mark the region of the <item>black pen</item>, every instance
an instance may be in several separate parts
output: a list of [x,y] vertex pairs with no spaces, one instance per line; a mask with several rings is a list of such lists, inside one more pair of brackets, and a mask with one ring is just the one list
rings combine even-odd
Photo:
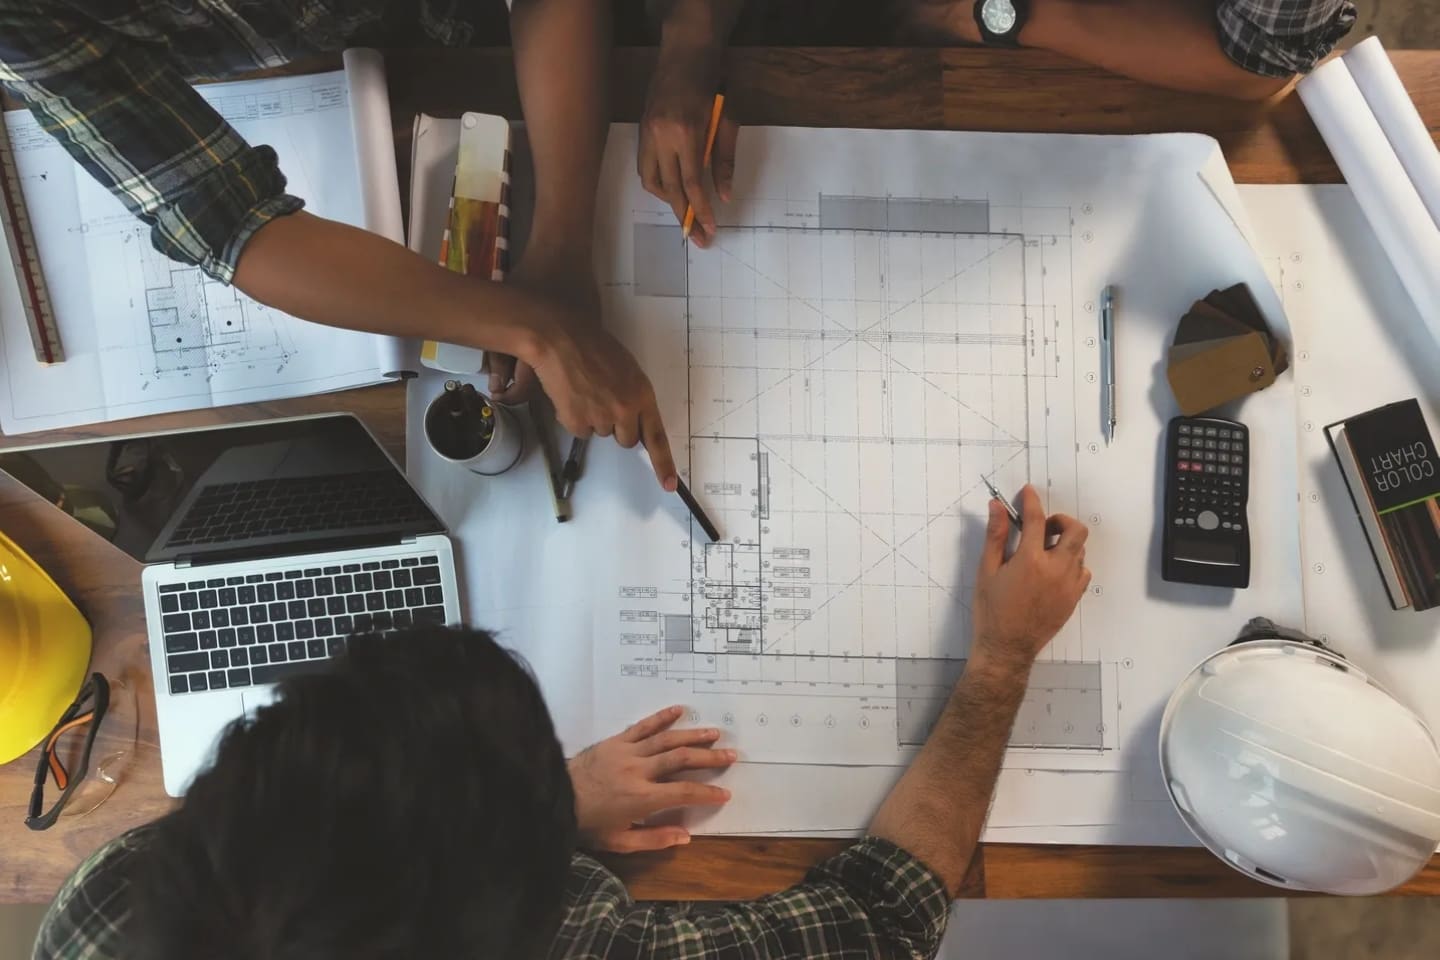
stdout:
[[683,481],[677,479],[677,493],[685,504],[692,516],[701,527],[711,542],[718,542],[721,538],[717,529],[701,507]]

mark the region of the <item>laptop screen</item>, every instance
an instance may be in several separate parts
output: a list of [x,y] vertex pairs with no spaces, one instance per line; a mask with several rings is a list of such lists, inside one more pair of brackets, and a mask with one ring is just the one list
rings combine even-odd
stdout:
[[0,468],[142,562],[197,561],[281,555],[389,542],[444,530],[443,525],[357,418],[347,415],[333,415],[0,451]]

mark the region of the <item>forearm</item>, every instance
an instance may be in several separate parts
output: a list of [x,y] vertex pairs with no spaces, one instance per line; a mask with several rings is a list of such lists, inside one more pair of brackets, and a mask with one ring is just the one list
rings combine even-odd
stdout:
[[[1290,81],[1261,76],[1236,65],[1221,49],[1217,31],[1215,0],[1032,0],[1031,16],[1021,35],[1022,45],[1059,53],[1147,83],[1178,89],[1245,99],[1262,99],[1283,90]],[[970,14],[971,0],[960,0],[952,23],[968,41],[979,42],[978,30]]]
[[535,173],[536,198],[525,256],[590,272],[596,194],[609,118],[608,80],[611,21],[608,2],[600,0],[517,0],[510,19],[517,77]]
[[989,806],[1014,720],[1025,691],[1029,669],[1028,661],[1019,663],[972,655],[963,675],[944,708],[924,747],[883,803],[868,832],[897,844],[924,862],[943,879],[952,898],[958,892],[976,848]]
[[384,238],[344,224],[301,212],[275,219],[257,231],[242,252],[234,278],[235,286],[260,302],[316,323],[390,335],[427,338],[501,352],[525,358],[535,356],[539,339],[523,293],[500,284],[453,273]]
[[720,48],[726,43],[743,6],[743,0],[672,0],[661,5],[661,52],[701,46]]

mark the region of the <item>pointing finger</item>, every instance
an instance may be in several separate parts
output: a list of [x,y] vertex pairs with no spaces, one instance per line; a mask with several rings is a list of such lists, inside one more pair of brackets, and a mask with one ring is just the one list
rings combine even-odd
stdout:
[[650,409],[642,414],[640,423],[643,443],[650,458],[656,476],[662,488],[667,492],[674,492],[678,486],[678,474],[667,436],[659,414],[658,407],[652,399]]

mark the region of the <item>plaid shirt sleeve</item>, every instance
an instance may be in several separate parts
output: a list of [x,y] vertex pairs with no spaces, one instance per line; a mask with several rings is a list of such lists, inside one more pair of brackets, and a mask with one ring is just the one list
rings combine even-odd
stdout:
[[127,955],[126,927],[130,916],[129,885],[127,863],[144,844],[148,829],[141,827],[115,839],[91,855],[65,882],[43,918],[31,960],[119,960]]
[[303,201],[285,193],[285,181],[271,147],[252,147],[204,101],[164,57],[162,45],[138,42],[52,4],[42,13],[28,0],[0,0],[0,82],[29,107],[43,128],[59,139],[78,163],[151,227],[152,245],[172,259],[196,265],[221,282],[231,282],[242,249],[256,230],[273,218],[300,209]]
[[1220,0],[1217,9],[1217,22],[1221,47],[1230,59],[1246,70],[1265,76],[1283,78],[1311,71],[1352,28],[1356,19],[1356,6],[1351,0]]
[[742,960],[801,956],[815,960],[859,960],[873,958],[931,958],[938,951],[948,917],[949,899],[942,883],[932,871],[905,850],[878,838],[867,838],[811,870],[802,884],[757,901],[727,904],[635,904],[617,878],[594,860],[578,854],[573,863],[566,915],[551,952],[551,958],[609,958],[613,960]]

